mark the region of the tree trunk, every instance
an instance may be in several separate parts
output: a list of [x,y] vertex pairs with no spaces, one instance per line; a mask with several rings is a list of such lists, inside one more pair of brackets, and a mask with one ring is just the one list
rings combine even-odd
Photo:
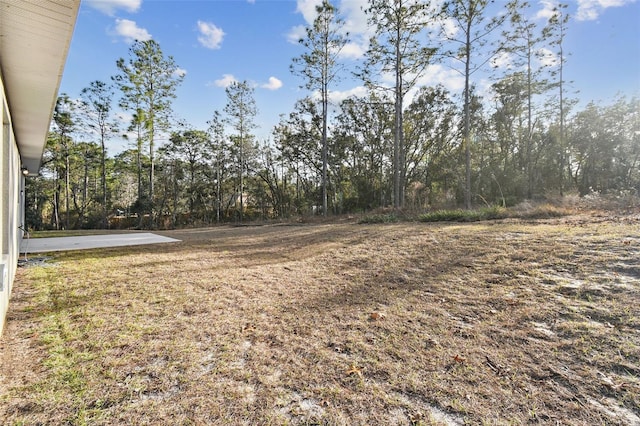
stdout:
[[394,134],[393,165],[393,182],[394,208],[398,209],[402,208],[402,183],[401,185],[402,174],[401,170],[402,166],[401,162],[402,160],[401,150],[402,140],[402,94],[401,57],[400,47],[401,33],[400,26],[397,26],[395,52],[396,56],[395,61],[395,111]]
[[109,228],[107,198],[106,170],[106,152],[104,136],[102,136],[101,141],[101,181],[102,191],[103,213],[103,225],[105,228]]
[[326,80],[323,82],[322,97],[322,172],[322,194],[323,216],[327,216],[328,205],[327,198],[328,197],[327,190],[327,167],[328,157],[327,134],[327,108],[328,110],[327,89],[328,91]]
[[70,220],[70,202],[69,204],[70,198],[70,164],[68,148],[67,146],[65,149],[65,206],[66,210],[65,221],[65,229],[69,230]]
[[471,45],[471,27],[472,19],[468,19],[467,25],[465,51],[465,78],[464,101],[464,118],[463,137],[465,148],[465,184],[464,195],[465,209],[470,210],[472,206],[471,199],[471,165],[470,134],[470,77]]

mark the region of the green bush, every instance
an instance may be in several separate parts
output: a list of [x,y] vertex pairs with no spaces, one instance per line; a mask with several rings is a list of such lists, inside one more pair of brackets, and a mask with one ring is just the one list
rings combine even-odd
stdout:
[[394,214],[375,214],[369,215],[364,217],[359,220],[359,223],[364,224],[394,223],[401,220]]

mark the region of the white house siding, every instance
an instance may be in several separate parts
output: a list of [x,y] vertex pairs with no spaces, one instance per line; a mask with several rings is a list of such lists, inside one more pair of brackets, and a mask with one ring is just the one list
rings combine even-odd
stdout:
[[1,234],[0,247],[1,251],[0,256],[0,334],[2,333],[17,265],[24,213],[23,205],[24,179],[20,171],[20,158],[11,123],[11,117],[5,95],[3,80],[0,77],[0,116],[2,120],[2,131],[0,135],[0,142],[2,147],[0,159],[0,175],[2,179],[2,193],[0,201],[0,224]]
[[0,177],[2,181],[0,200],[0,335],[4,328],[5,318],[16,271],[24,221],[24,182],[23,167],[30,177],[38,175],[53,110],[81,0],[0,0],[0,120],[2,124],[0,135]]

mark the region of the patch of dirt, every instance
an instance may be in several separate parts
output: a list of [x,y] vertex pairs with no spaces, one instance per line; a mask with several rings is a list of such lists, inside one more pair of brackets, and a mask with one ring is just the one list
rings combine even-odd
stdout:
[[513,220],[467,224],[412,224],[360,225],[348,222],[193,229],[161,233],[183,241],[177,244],[58,253],[51,260],[55,265],[20,268],[0,349],[0,418],[3,424],[334,424],[338,425],[407,424],[440,425],[530,423],[578,425],[591,424],[635,425],[640,423],[640,278],[638,271],[640,223],[635,217],[580,217],[523,221]]

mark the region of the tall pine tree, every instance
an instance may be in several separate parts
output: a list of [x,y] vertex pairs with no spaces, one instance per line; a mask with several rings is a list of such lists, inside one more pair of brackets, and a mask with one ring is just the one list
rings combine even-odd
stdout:
[[393,175],[393,204],[395,208],[402,208],[404,204],[405,176],[405,152],[403,126],[403,118],[404,98],[408,91],[413,88],[431,61],[436,49],[425,44],[429,38],[426,33],[428,25],[433,18],[428,3],[420,0],[370,0],[368,9],[369,23],[375,30],[375,34],[371,39],[363,73],[361,75],[369,88],[381,88],[379,82],[386,73],[392,75],[395,81],[392,91],[394,102]]
[[465,80],[463,96],[463,141],[465,153],[465,170],[464,203],[466,209],[470,209],[472,204],[471,195],[471,113],[472,93],[471,76],[485,65],[496,54],[494,49],[483,56],[480,52],[489,40],[489,35],[497,29],[503,23],[507,16],[503,14],[487,21],[487,11],[493,0],[449,0],[442,5],[442,14],[444,19],[456,29],[453,33],[450,26],[444,26],[443,35],[450,43],[452,47],[444,54],[454,61],[454,68],[459,69]]
[[338,79],[340,69],[339,62],[339,54],[348,41],[347,37],[343,30],[344,21],[338,17],[338,10],[326,0],[316,8],[317,15],[311,27],[307,28],[305,37],[298,42],[307,50],[301,56],[294,59],[292,70],[301,75],[306,79],[305,87],[310,90],[319,92],[321,105],[322,161],[322,198],[323,214],[327,216],[328,204],[327,188],[328,180],[327,172],[328,154],[327,133],[329,85]]
[[119,72],[114,78],[116,84],[122,93],[121,103],[122,107],[133,112],[134,124],[139,129],[139,138],[144,138],[148,144],[150,165],[149,176],[149,199],[151,213],[153,213],[154,185],[154,175],[155,163],[154,159],[155,141],[159,134],[168,130],[169,122],[172,112],[171,105],[175,96],[176,89],[183,79],[184,74],[180,72],[172,56],[165,57],[158,43],[152,39],[144,41],[136,41],[129,50],[129,61],[122,58],[118,59],[116,64]]
[[240,220],[242,223],[244,216],[244,197],[245,175],[247,167],[247,158],[252,148],[253,135],[250,132],[256,127],[254,120],[257,114],[257,110],[254,97],[254,89],[245,81],[241,82],[234,82],[226,89],[227,101],[224,111],[227,115],[227,120],[237,133],[231,136],[237,150],[238,160],[239,193],[240,203]]

